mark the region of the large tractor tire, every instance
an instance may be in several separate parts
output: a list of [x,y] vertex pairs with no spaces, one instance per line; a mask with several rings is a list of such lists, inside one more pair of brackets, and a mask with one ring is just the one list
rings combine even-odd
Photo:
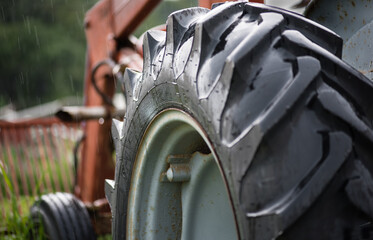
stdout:
[[[68,240],[95,240],[96,238],[88,213],[83,203],[73,195],[68,193],[55,193],[53,194],[47,194],[42,196],[30,209],[31,220],[33,224],[33,228],[32,239]],[[43,229],[40,234],[39,229]]]
[[106,193],[113,210],[113,239],[362,239],[372,239],[373,195],[373,133],[372,129],[373,109],[373,84],[360,73],[340,60],[342,41],[336,34],[321,26],[296,14],[258,4],[240,2],[216,5],[211,11],[201,8],[191,8],[172,13],[167,20],[167,32],[149,31],[144,36],[144,68],[142,73],[127,69],[124,78],[127,111],[123,122],[114,121],[112,130],[117,154],[115,181],[107,181]]

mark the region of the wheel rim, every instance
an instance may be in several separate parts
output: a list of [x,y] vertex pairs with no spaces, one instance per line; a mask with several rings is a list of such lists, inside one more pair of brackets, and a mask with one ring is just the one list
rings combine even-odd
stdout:
[[133,168],[128,204],[127,227],[127,239],[237,239],[237,228],[229,196],[220,170],[217,163],[217,157],[203,130],[195,120],[187,114],[179,110],[172,109],[164,111],[155,117],[143,136]]

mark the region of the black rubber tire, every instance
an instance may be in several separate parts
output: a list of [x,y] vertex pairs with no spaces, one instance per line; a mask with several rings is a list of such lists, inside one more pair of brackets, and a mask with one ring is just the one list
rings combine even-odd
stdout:
[[372,173],[373,167],[373,133],[372,129],[373,109],[373,84],[360,73],[340,60],[342,41],[338,36],[318,24],[292,13],[262,5],[241,2],[217,5],[213,10],[193,8],[172,13],[167,22],[167,33],[152,30],[144,36],[144,71],[140,73],[127,69],[123,80],[126,89],[127,111],[121,134],[113,134],[117,152],[115,186],[112,199],[113,223],[113,238],[125,240],[127,203],[133,165],[139,144],[148,125],[157,114],[166,109],[175,108],[187,112],[202,126],[214,147],[225,175],[234,207],[241,239],[372,239],[373,195]]
[[40,224],[42,224],[45,237],[52,240],[86,240],[96,239],[94,231],[87,211],[83,203],[73,195],[68,193],[57,193],[44,195],[33,205],[30,210],[33,229],[33,235],[37,235]]

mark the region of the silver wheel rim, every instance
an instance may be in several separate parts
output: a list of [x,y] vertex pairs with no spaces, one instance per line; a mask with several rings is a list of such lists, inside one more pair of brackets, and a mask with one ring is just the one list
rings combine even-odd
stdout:
[[237,229],[231,203],[218,163],[216,155],[206,135],[198,123],[189,115],[179,110],[172,109],[163,112],[156,116],[147,129],[142,139],[133,168],[128,202],[127,227],[127,239],[238,239]]

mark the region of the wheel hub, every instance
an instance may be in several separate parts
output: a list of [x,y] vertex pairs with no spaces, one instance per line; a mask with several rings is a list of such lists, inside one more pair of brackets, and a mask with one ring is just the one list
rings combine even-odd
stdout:
[[168,110],[159,114],[151,123],[144,135],[138,151],[132,174],[128,205],[127,226],[127,239],[238,239],[234,215],[226,187],[218,164],[216,155],[203,130],[195,120],[184,112],[177,110]]

